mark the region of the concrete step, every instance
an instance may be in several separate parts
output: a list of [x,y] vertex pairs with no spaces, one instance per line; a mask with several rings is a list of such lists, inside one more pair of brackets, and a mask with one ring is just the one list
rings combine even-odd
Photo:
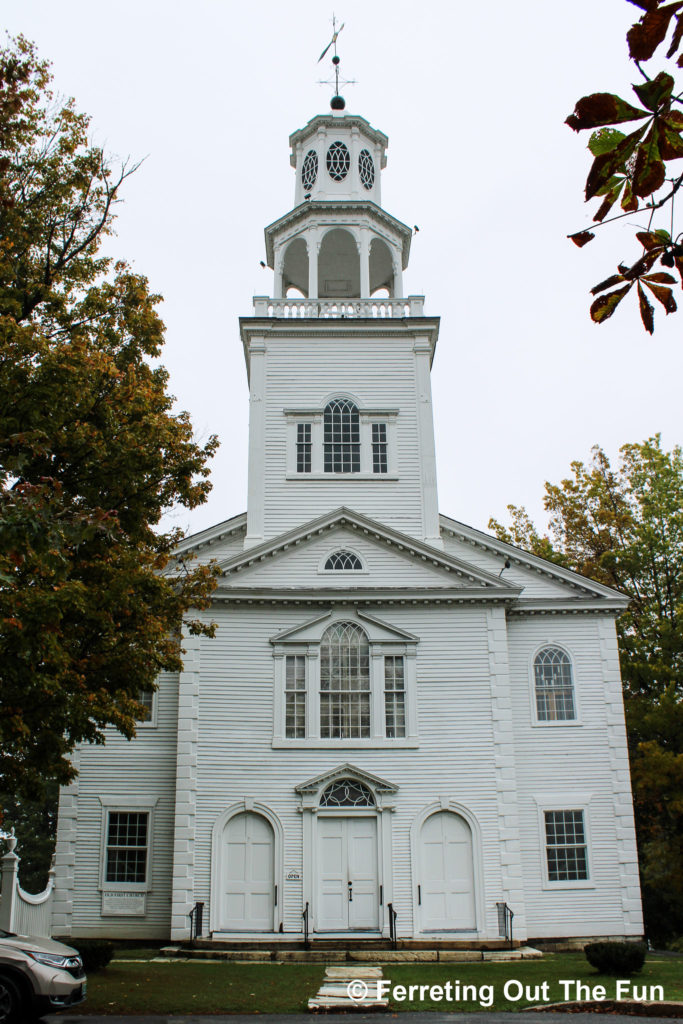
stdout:
[[333,948],[291,949],[277,946],[254,949],[227,949],[205,945],[200,948],[173,946],[162,947],[161,954],[163,958],[240,962],[255,962],[351,964],[436,963],[456,963],[490,961],[511,961],[543,958],[543,952],[526,946],[511,950],[453,949],[431,948],[386,950]]

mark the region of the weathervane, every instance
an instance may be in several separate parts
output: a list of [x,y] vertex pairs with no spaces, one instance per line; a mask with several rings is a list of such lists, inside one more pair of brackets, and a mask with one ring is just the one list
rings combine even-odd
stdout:
[[[334,14],[332,18],[333,32],[332,38],[323,51],[318,59],[319,64],[328,52],[330,47],[334,47],[334,53],[332,60],[335,75],[334,82],[331,80],[319,80],[317,84],[326,84],[335,86],[335,94],[332,98],[330,103],[332,110],[343,110],[345,107],[345,100],[339,93],[340,78],[339,71],[340,59],[337,53],[337,40],[340,33],[344,27],[344,22],[337,28],[336,18]],[[341,84],[355,84],[355,80],[341,79]]]

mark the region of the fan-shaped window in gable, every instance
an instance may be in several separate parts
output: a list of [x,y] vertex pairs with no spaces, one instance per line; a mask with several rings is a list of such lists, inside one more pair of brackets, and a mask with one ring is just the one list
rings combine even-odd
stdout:
[[375,807],[374,797],[369,788],[362,783],[354,779],[347,778],[338,780],[327,787],[321,796],[320,807],[356,808],[361,807]]
[[340,550],[329,556],[325,563],[324,569],[327,571],[359,571],[363,569],[362,561],[352,552],[345,550]]
[[554,721],[571,721],[576,719],[576,712],[571,661],[566,653],[558,647],[550,646],[540,651],[534,660],[535,693],[537,717],[539,722]]
[[323,635],[320,652],[320,734],[322,738],[361,738],[370,736],[370,669],[369,646],[366,634],[359,626],[349,622],[341,622],[330,625]]
[[358,408],[348,399],[335,399],[327,405],[324,411],[324,471],[335,473],[360,473],[360,429]]

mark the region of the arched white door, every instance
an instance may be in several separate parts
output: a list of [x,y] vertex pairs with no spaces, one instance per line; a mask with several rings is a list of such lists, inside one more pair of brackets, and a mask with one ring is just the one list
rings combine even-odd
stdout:
[[270,823],[260,815],[245,811],[230,818],[224,829],[222,866],[223,882],[221,922],[221,930],[258,931],[272,931],[274,927],[274,834]]
[[472,835],[468,823],[460,816],[450,811],[440,811],[429,816],[422,825],[420,837],[420,867],[419,896],[421,927],[423,931],[472,931],[476,929]]

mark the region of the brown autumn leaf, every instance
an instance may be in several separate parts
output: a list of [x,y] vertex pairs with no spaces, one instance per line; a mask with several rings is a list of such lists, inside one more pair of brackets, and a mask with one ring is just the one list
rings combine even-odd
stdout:
[[659,272],[652,274],[643,276],[642,280],[648,282],[653,282],[663,284],[675,284],[676,280],[673,276],[665,272]]
[[582,231],[566,236],[571,240],[579,247],[582,247],[595,237],[594,233],[587,231]]
[[648,60],[666,36],[672,16],[683,6],[681,0],[662,7],[656,7],[648,9],[638,22],[633,25],[627,33],[630,58],[636,61]]
[[676,17],[676,25],[672,37],[671,43],[666,55],[667,58],[671,58],[675,54],[679,47],[683,36],[683,15],[679,14]]
[[601,323],[605,320],[611,317],[618,305],[632,287],[632,282],[619,289],[606,295],[602,295],[590,306],[590,315],[592,320],[597,323]]
[[635,195],[643,198],[649,196],[660,188],[664,182],[666,175],[665,165],[661,159],[653,129],[639,147],[636,156],[632,182],[632,190]]
[[642,119],[650,116],[649,112],[635,107],[615,94],[607,93],[595,93],[584,97],[577,101],[574,112],[566,118],[566,123],[576,131],[591,128],[595,128],[637,119]]
[[645,249],[649,251],[656,248],[664,247],[670,239],[668,232],[663,236],[656,232],[641,231],[636,233],[637,240],[642,244]]
[[648,299],[640,282],[637,284],[641,319],[646,330],[651,334],[654,332],[654,310],[652,305]]
[[586,201],[599,194],[601,190],[617,172],[625,173],[627,164],[635,151],[645,131],[647,126],[641,126],[622,140],[613,150],[599,155],[595,158],[588,175],[585,188]]
[[622,209],[627,212],[634,212],[638,210],[639,206],[638,198],[634,196],[631,187],[630,181],[627,180],[622,197],[621,206]]
[[680,130],[671,125],[668,117],[665,119],[658,119],[659,123],[658,128],[658,146],[661,157],[665,160],[671,160],[683,157],[683,139],[680,134]]
[[591,289],[591,294],[595,295],[625,280],[622,274],[617,274],[611,276],[598,284]]
[[665,309],[667,315],[677,310],[677,305],[674,297],[671,288],[656,284],[646,278],[643,278],[643,283],[652,293]]

